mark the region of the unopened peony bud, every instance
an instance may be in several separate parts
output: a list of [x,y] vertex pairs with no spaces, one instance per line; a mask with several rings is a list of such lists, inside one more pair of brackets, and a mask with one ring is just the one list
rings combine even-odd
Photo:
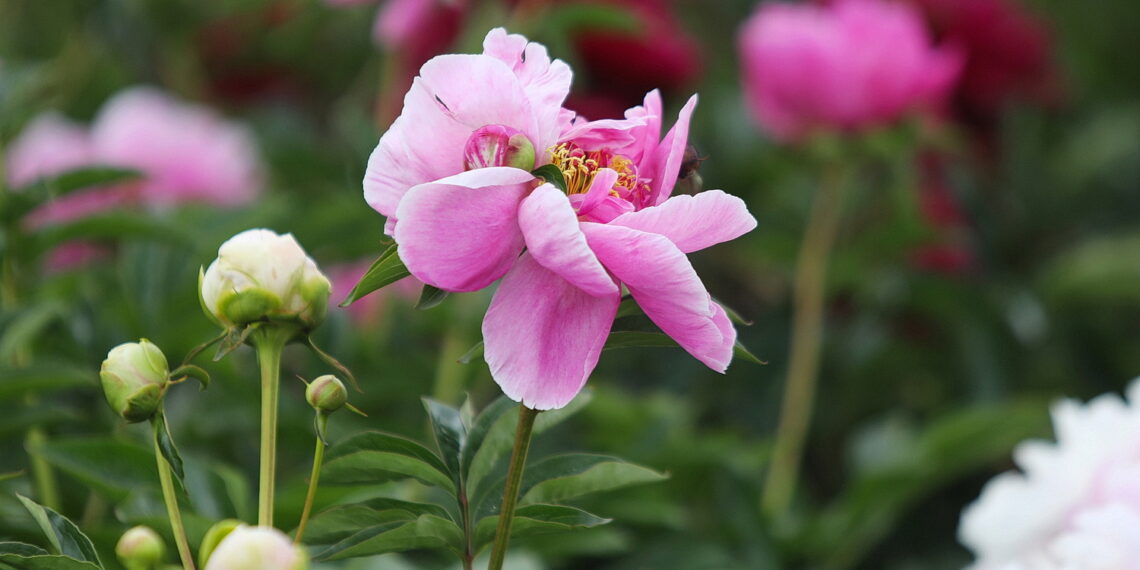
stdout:
[[135,526],[122,535],[115,547],[116,554],[120,561],[127,570],[151,570],[157,566],[165,554],[165,545],[160,536],[151,528],[144,526]]
[[114,411],[129,422],[140,422],[151,418],[160,405],[168,382],[169,371],[166,358],[158,347],[145,339],[141,339],[138,343],[124,343],[113,348],[102,363],[100,377],[106,399]]
[[335,375],[323,375],[311,382],[306,390],[306,400],[313,408],[321,412],[328,413],[334,412],[344,406],[347,401],[347,391],[344,385]]
[[315,328],[324,320],[331,288],[330,282],[307,255],[291,234],[279,235],[266,229],[253,229],[237,234],[221,245],[218,257],[207,269],[201,279],[201,298],[204,309],[218,322],[226,327],[241,326],[260,321],[283,321],[299,324],[305,329]]
[[535,165],[536,153],[533,143],[519,130],[502,125],[486,125],[476,130],[468,139],[464,149],[464,165],[467,170],[489,167],[506,166],[531,171]]
[[285,534],[274,528],[239,525],[226,535],[209,556],[205,563],[204,570],[307,570],[309,566],[308,555],[299,547],[295,546]]

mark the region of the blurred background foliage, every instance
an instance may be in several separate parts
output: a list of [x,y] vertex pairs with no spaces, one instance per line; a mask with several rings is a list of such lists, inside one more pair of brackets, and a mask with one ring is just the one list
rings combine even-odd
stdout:
[[[1048,435],[1047,403],[1063,395],[1084,398],[1121,388],[1140,371],[1140,69],[1132,59],[1140,50],[1140,5],[1132,0],[1037,0],[1018,5],[1044,27],[1047,88],[1014,90],[983,105],[962,95],[944,125],[914,121],[830,147],[854,169],[839,242],[831,263],[820,391],[792,516],[775,522],[760,516],[759,493],[782,392],[789,335],[791,275],[821,164],[803,147],[784,147],[766,138],[746,117],[733,33],[754,8],[753,1],[503,3],[473,0],[437,51],[473,51],[488,27],[505,24],[546,45],[577,70],[571,103],[593,118],[639,103],[644,91],[660,86],[673,113],[691,92],[701,93],[690,139],[707,159],[699,169],[705,185],[744,197],[761,226],[741,240],[692,256],[711,293],[755,323],[740,329],[741,341],[769,365],[737,363],[722,377],[676,349],[607,351],[590,383],[595,398],[581,413],[536,441],[536,450],[612,453],[670,474],[668,481],[600,496],[583,506],[615,523],[570,534],[515,541],[523,568],[959,568],[970,558],[954,539],[958,514],[992,474],[1010,467],[1009,451],[1020,438]],[[54,465],[61,489],[61,509],[94,537],[106,560],[121,531],[142,521],[166,529],[144,427],[122,425],[101,400],[95,372],[110,346],[146,336],[174,361],[217,333],[198,308],[196,274],[224,239],[249,226],[292,232],[323,268],[368,261],[381,251],[383,219],[363,203],[360,182],[368,155],[397,109],[422,46],[378,47],[370,36],[376,5],[334,7],[315,0],[0,0],[0,144],[9,144],[37,113],[54,110],[85,124],[116,91],[142,83],[215,108],[253,127],[267,174],[266,189],[255,203],[226,211],[199,204],[127,215],[157,224],[108,223],[92,231],[114,251],[93,264],[61,271],[15,264],[13,233],[3,239],[8,299],[0,323],[0,472],[13,474],[0,482],[0,537],[38,542],[34,525],[13,494],[35,495],[30,465],[32,455]],[[362,320],[338,308],[316,337],[356,372],[365,391],[351,397],[370,417],[337,416],[330,424],[333,442],[364,429],[380,429],[425,440],[424,394],[458,405],[467,393],[480,408],[499,394],[483,363],[456,363],[477,340],[486,294],[455,295],[431,311],[414,311],[415,298],[390,287]],[[256,465],[258,387],[252,351],[206,365],[216,380],[206,392],[177,387],[168,400],[169,422],[189,466],[191,542],[214,520],[230,515],[250,520]],[[311,451],[311,419],[300,380],[327,372],[306,350],[288,349],[281,417],[280,521],[286,527],[299,516]],[[451,562],[430,552],[352,561],[350,568],[443,568]],[[350,496],[403,491],[326,487],[319,496],[324,506]],[[661,55],[607,40],[647,30]]]

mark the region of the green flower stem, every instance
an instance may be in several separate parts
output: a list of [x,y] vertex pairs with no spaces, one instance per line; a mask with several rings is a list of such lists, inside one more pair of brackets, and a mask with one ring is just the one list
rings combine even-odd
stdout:
[[[154,436],[154,450],[159,478],[163,495],[173,534],[184,570],[194,570],[195,566],[182,519],[173,480],[171,468],[160,448],[157,430]],[[162,413],[161,409],[158,413]]]
[[520,404],[520,410],[516,433],[507,478],[488,570],[501,570],[504,562],[516,505],[535,420],[539,412]]
[[273,526],[273,516],[275,488],[277,423],[280,382],[280,364],[284,346],[298,333],[295,328],[278,324],[263,324],[251,333],[249,340],[256,350],[261,376],[261,419],[258,526]]
[[[42,427],[38,425],[34,425],[27,429],[25,437],[25,447],[28,451],[30,465],[38,500],[44,505],[55,510],[62,510],[61,498],[57,480],[52,466],[35,450],[46,444],[48,440],[48,436]],[[29,404],[34,406],[34,401],[29,397]]]
[[790,506],[799,472],[801,456],[810,423],[817,382],[823,326],[824,298],[828,260],[838,232],[842,211],[842,195],[845,184],[838,169],[833,167],[826,174],[816,195],[797,262],[794,287],[794,310],[787,382],[772,458],[762,495],[762,510],[771,517],[781,518]]
[[[302,538],[311,512],[319,482],[319,478],[325,449],[325,445],[320,436],[318,434],[316,441],[312,471],[310,476],[309,485],[305,500],[301,517],[294,540],[294,544],[301,544]],[[327,416],[323,415],[316,421],[327,421]]]

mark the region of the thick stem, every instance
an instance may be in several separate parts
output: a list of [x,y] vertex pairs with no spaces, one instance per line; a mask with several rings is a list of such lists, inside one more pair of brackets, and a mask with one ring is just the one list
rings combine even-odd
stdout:
[[159,478],[163,495],[173,534],[184,570],[194,570],[195,567],[182,519],[174,486],[171,468],[161,451],[157,430],[154,437],[154,450]]
[[823,311],[827,264],[841,222],[843,181],[835,169],[827,173],[815,198],[798,259],[795,277],[793,329],[787,381],[772,458],[762,496],[762,510],[770,516],[781,517],[790,506],[800,466],[802,451],[810,422],[817,381],[823,326]]
[[539,411],[520,405],[520,410],[516,433],[507,478],[488,570],[501,570],[506,554],[513,518],[534,424]]
[[320,471],[323,460],[325,445],[319,436],[317,436],[312,471],[310,476],[309,485],[306,496],[302,514],[294,540],[294,544],[300,544],[311,512],[319,482]]
[[279,382],[281,356],[286,343],[295,336],[297,330],[277,325],[264,325],[252,333],[249,338],[256,351],[261,375],[261,418],[258,526],[273,526],[273,515],[275,490],[277,422],[280,381]]

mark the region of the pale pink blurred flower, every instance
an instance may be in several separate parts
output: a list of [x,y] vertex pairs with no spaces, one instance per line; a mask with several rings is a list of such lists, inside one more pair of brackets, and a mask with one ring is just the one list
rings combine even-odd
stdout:
[[377,0],[324,0],[326,4],[336,7],[344,7],[369,4],[375,4]]
[[[653,322],[701,362],[722,373],[731,360],[736,334],[722,307],[713,302],[685,254],[733,239],[756,227],[742,200],[717,190],[670,198],[687,144],[688,125],[697,97],[684,106],[675,126],[662,138],[661,100],[655,91],[622,119],[580,123],[561,107],[569,87],[570,69],[560,61],[551,62],[544,47],[497,28],[487,35],[482,56],[441,56],[426,63],[405,101],[404,112],[378,144],[365,179],[365,196],[374,208],[400,220],[391,229],[399,246],[399,255],[412,274],[429,284],[450,291],[477,291],[502,278],[482,324],[486,358],[493,377],[507,396],[535,409],[562,408],[578,394],[596,365],[611,328],[625,286]],[[566,178],[567,192],[538,181],[522,163],[555,164]],[[496,138],[513,149],[511,153],[493,152]],[[503,157],[504,164],[485,164],[487,157]]]
[[1102,395],[1083,405],[1073,400],[1061,400],[1051,409],[1057,442],[1025,441],[1014,450],[1014,458],[1021,471],[1005,473],[988,482],[979,499],[963,511],[958,538],[976,554],[976,570],[1133,570],[1140,557],[1140,378],[1127,389],[1127,402],[1115,395]]
[[308,556],[302,548],[294,544],[290,538],[280,531],[271,527],[258,527],[239,525],[224,538],[210,555],[203,570],[306,570],[309,566]]
[[225,120],[209,108],[180,102],[156,89],[137,87],[120,92],[103,106],[92,128],[92,137],[97,161],[141,170],[145,178],[140,184],[139,199],[148,205],[166,207],[189,202],[197,202],[223,206],[234,206],[250,202],[260,191],[262,183],[261,165],[252,136],[245,127]]
[[764,2],[744,25],[738,37],[746,101],[756,121],[773,137],[782,140],[795,140],[815,129],[850,131],[888,124],[911,110],[942,105],[961,69],[963,57],[957,49],[933,46],[921,17],[909,6],[881,0],[839,0],[828,6]]
[[45,113],[36,117],[25,126],[18,137],[10,144],[5,157],[5,171],[7,184],[12,187],[20,187],[44,177],[55,175],[71,169],[92,164],[94,157],[94,149],[87,129],[56,113]]
[[356,301],[347,307],[341,308],[337,305],[344,301],[371,265],[372,260],[362,260],[357,262],[337,264],[328,267],[326,272],[332,283],[331,305],[335,307],[334,310],[344,310],[357,325],[364,327],[372,326],[382,318],[388,303],[398,300],[414,303],[418,298],[423,283],[412,276],[406,277],[378,291],[372,293]]

